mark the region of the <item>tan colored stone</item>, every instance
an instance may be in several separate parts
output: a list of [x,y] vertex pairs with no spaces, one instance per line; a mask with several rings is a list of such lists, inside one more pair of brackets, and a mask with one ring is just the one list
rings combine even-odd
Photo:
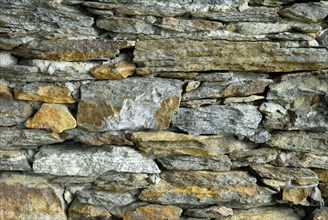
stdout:
[[15,98],[21,100],[38,101],[52,103],[75,103],[75,101],[71,95],[71,91],[67,88],[62,87],[53,85],[46,84],[34,85],[32,84],[21,87],[18,87],[14,88],[14,90]]
[[285,201],[290,202],[295,205],[309,205],[309,203],[307,200],[308,194],[309,196],[309,192],[308,188],[295,187],[291,187],[289,188],[284,188],[283,190],[282,199]]
[[128,212],[123,214],[122,216],[123,220],[174,220],[178,220],[183,210],[181,208],[172,206],[154,205],[148,205],[146,206],[140,207],[133,211]]
[[100,206],[96,206],[89,204],[80,203],[76,198],[70,206],[68,212],[68,216],[70,220],[78,220],[86,218],[98,218],[106,220],[111,218],[112,215],[104,208]]
[[31,118],[26,121],[25,125],[29,128],[35,128],[48,129],[53,131],[57,133],[61,133],[65,130],[71,129],[76,127],[76,121],[74,117],[72,116],[67,107],[67,106],[59,104],[43,104],[36,114]]
[[224,104],[235,103],[243,102],[246,103],[265,99],[265,97],[264,96],[252,95],[251,96],[245,97],[233,97],[225,98],[223,102]]
[[199,87],[201,83],[198,81],[189,81],[191,82],[187,82],[185,86],[185,91],[187,92],[195,89]]
[[229,135],[196,136],[192,135],[177,133],[166,131],[162,131],[158,132],[133,132],[131,138],[141,150],[147,153],[155,155],[160,155],[181,154],[197,156],[217,156],[234,151],[239,150],[245,150],[255,148],[254,144],[250,142],[240,141],[236,137]]
[[315,220],[328,220],[328,207],[323,207],[319,209],[316,209],[313,213],[312,219]]
[[322,194],[322,197],[327,198],[328,198],[328,183],[319,183],[319,188]]
[[321,182],[328,183],[328,170],[326,169],[313,169],[313,170],[318,176]]
[[11,92],[9,88],[5,85],[0,84],[0,97],[8,98],[12,98],[13,97]]
[[95,78],[100,79],[106,79],[110,80],[117,79],[122,79],[126,78],[134,73],[136,67],[133,63],[125,62],[127,61],[122,61],[118,63],[112,66],[113,65],[105,65],[96,67],[90,71]]
[[46,180],[39,177],[26,175],[3,173],[0,178],[0,218],[5,220],[18,219],[47,219],[66,220],[65,208],[65,204],[62,197],[63,189],[57,186],[49,184]]

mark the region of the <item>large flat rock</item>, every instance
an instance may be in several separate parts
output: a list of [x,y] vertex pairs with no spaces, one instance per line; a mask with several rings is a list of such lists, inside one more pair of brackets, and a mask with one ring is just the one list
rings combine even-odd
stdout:
[[137,73],[142,74],[149,74],[159,72],[179,72],[208,71],[222,70],[239,71],[283,72],[288,72],[323,69],[328,67],[327,57],[328,53],[327,49],[323,48],[280,48],[279,43],[275,42],[239,42],[209,39],[186,39],[173,38],[169,39],[163,39],[139,40],[136,44],[136,48],[134,54],[134,61],[138,64]]
[[77,119],[78,125],[88,130],[99,130],[103,131],[108,130],[112,131],[117,130],[137,130],[146,129],[159,130],[168,128],[170,124],[172,115],[179,106],[182,89],[182,81],[176,80],[171,80],[147,78],[128,78],[128,79],[113,81],[93,82],[87,85],[81,87],[81,101],[79,102]]

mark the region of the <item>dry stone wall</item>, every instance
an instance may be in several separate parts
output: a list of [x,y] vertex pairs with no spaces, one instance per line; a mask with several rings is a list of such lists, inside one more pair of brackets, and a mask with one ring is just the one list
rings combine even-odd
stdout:
[[0,0],[0,220],[45,220],[115,219],[132,220],[211,220],[269,220],[328,219],[328,163],[328,1],[285,0],[52,0]]

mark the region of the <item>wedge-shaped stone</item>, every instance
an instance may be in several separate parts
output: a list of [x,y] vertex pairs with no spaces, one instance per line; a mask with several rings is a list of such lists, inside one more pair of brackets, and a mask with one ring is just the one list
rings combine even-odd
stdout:
[[171,0],[158,0],[160,1],[143,0],[139,1],[129,0],[123,2],[118,0],[107,0],[105,1],[101,1],[101,3],[88,1],[83,4],[85,5],[94,8],[115,10],[117,13],[131,15],[151,15],[161,17],[173,17],[179,15],[183,15],[188,12],[195,11],[206,11],[210,10],[215,11],[222,11],[235,10],[238,8],[243,9],[247,7],[247,0],[226,0],[220,1],[202,0],[190,1],[192,0],[185,1],[181,0],[177,1]]
[[316,174],[316,173],[309,169],[302,168],[284,167],[278,167],[267,164],[263,165],[253,165],[252,164],[251,169],[257,173],[260,177],[270,179],[285,181],[286,184],[292,183],[290,184],[305,185],[314,185],[318,184],[319,180],[317,175]]
[[195,136],[191,135],[164,131],[158,132],[136,132],[132,133],[132,139],[141,150],[147,153],[155,156],[160,157],[164,155],[173,155],[180,154],[196,156],[218,156],[235,151],[244,150],[248,150],[256,147],[256,145],[250,142],[246,141],[242,141],[235,137],[230,135]]
[[80,202],[76,199],[75,199],[70,206],[68,210],[68,218],[71,220],[77,220],[91,218],[99,218],[104,220],[108,220],[112,219],[112,217],[111,213],[107,211],[104,207],[101,207],[89,204],[85,204]]
[[191,91],[187,92],[183,96],[183,100],[203,99],[210,98],[215,98],[236,97],[240,97],[263,93],[265,88],[273,81],[264,79],[258,79],[260,80],[245,81],[229,82],[225,83],[215,82],[205,82],[201,84],[201,86]]
[[181,208],[172,206],[152,205],[148,205],[146,206],[140,207],[135,210],[125,213],[120,216],[125,220],[152,220],[156,219],[159,220],[168,220],[166,219],[174,220],[178,220],[183,211]]
[[74,39],[55,39],[51,40],[38,40],[32,41],[26,44],[19,47],[12,51],[13,54],[26,58],[32,58],[50,60],[75,61],[85,61],[95,59],[110,58],[114,58],[118,54],[120,49],[131,47],[130,42],[124,41],[117,41],[97,39],[76,40]]
[[198,157],[182,155],[173,155],[171,156],[163,157],[158,159],[158,160],[162,165],[164,167],[169,170],[207,170],[222,171],[226,171],[230,170],[231,164],[231,162],[228,156],[224,155],[223,155],[219,157],[212,158],[206,157]]
[[47,173],[62,176],[98,176],[110,171],[124,172],[141,173],[159,173],[160,171],[155,162],[136,151],[131,148],[120,146],[111,146],[96,148],[90,148],[85,146],[75,145],[59,145],[55,146],[47,146],[42,148],[35,156],[33,167],[34,172],[39,173]]
[[95,184],[97,189],[103,190],[114,191],[120,191],[133,190],[147,187],[153,183],[157,183],[154,180],[157,178],[155,176],[151,176],[147,174],[131,173],[126,173],[110,172],[100,176],[95,180],[94,181]]
[[225,98],[223,102],[223,104],[236,103],[245,103],[261,100],[265,99],[265,97],[264,96],[252,95],[251,96],[243,97],[233,97]]
[[122,79],[126,78],[134,73],[136,67],[135,66],[133,63],[126,62],[125,60],[114,65],[105,65],[94,68],[91,72],[94,77],[98,79],[107,79],[111,80],[116,79]]
[[197,109],[180,108],[173,117],[172,125],[178,128],[191,134],[197,135],[202,134],[220,134],[225,133],[237,135],[247,136],[251,136],[255,134],[256,129],[262,118],[262,116],[255,106],[251,105],[241,104],[232,104],[228,105],[216,105],[205,107],[201,107]]
[[279,166],[289,166],[296,167],[313,168],[317,168],[328,169],[328,156],[316,155],[308,153],[294,152],[280,152],[278,156],[276,161],[274,161],[275,164]]
[[234,215],[230,217],[226,218],[218,218],[218,220],[222,219],[227,220],[255,220],[259,219],[264,220],[281,219],[296,220],[301,220],[303,216],[298,214],[297,213],[294,209],[286,207],[274,207],[271,206],[267,207],[263,207],[244,210],[239,210],[234,211]]
[[2,79],[0,79],[0,98],[5,98],[9,99],[13,98],[12,92],[11,91],[8,86],[9,83],[6,81]]
[[34,110],[32,106],[28,103],[23,101],[19,101],[11,99],[0,97],[0,126],[11,126],[19,124],[27,120],[27,118],[31,116],[33,114]]
[[127,205],[136,201],[137,200],[136,196],[137,192],[132,191],[132,192],[107,191],[99,190],[84,190],[82,191],[78,191],[76,197],[77,201],[84,204],[88,204],[99,207],[105,207],[105,209],[111,213],[116,214],[116,210],[119,210],[119,208]]
[[81,87],[81,100],[78,107],[78,114],[77,118],[79,126],[89,130],[113,131],[114,130],[134,130],[149,129],[158,130],[168,128],[170,124],[172,115],[179,106],[182,89],[182,81],[148,78],[129,78],[125,80],[101,82],[94,82]]
[[58,143],[65,141],[65,138],[57,134],[53,134],[44,130],[32,129],[18,129],[14,127],[0,127],[0,149],[26,148],[30,148],[34,147],[35,148],[42,145]]
[[328,183],[328,170],[324,169],[313,169],[313,170],[318,176],[321,182]]
[[51,219],[66,220],[67,218],[65,212],[65,203],[62,197],[64,190],[60,187],[50,183],[46,180],[40,177],[11,173],[2,173],[0,177],[0,207],[2,207],[1,212],[1,218],[6,219]]
[[256,148],[258,149],[253,149],[245,151],[235,151],[229,154],[230,159],[231,157],[232,163],[232,167],[245,167],[254,164],[265,164],[275,160],[277,157],[278,153],[276,149],[268,148]]
[[57,86],[53,84],[52,84],[33,83],[35,84],[29,84],[19,87],[15,87],[14,90],[15,98],[21,100],[39,101],[43,102],[54,103],[74,103],[75,101],[71,95],[72,91],[68,88]]
[[318,187],[314,186],[316,187],[285,187],[283,190],[282,195],[282,199],[285,201],[294,205],[299,205],[308,206],[312,205],[313,206],[323,206],[324,202],[323,198],[322,200],[321,192]]
[[218,22],[203,20],[195,20],[197,19],[191,20],[180,19],[169,17],[165,17],[167,18],[163,18],[161,24],[156,24],[156,26],[169,31],[180,32],[191,32],[210,31],[214,31],[219,29],[223,27],[223,24]]
[[323,69],[328,67],[327,57],[328,53],[327,49],[323,48],[280,48],[279,43],[273,42],[234,42],[221,40],[195,39],[186,39],[172,38],[170,39],[163,39],[139,40],[136,44],[136,48],[134,52],[134,61],[138,64],[137,73],[142,74],[148,74],[160,72],[181,72],[210,71],[220,70],[237,71],[285,72],[315,70]]
[[292,131],[290,132],[277,132],[272,134],[271,139],[266,143],[269,145],[276,148],[293,151],[303,152],[307,152],[319,155],[328,155],[327,142],[328,144],[328,133],[302,132],[296,132]]
[[310,23],[322,21],[324,19],[328,16],[328,4],[325,0],[320,2],[314,2],[295,4],[286,8],[279,12],[279,14],[292,19],[308,22]]
[[67,107],[67,106],[60,104],[43,104],[41,107],[32,118],[26,121],[25,125],[29,128],[35,128],[52,130],[52,131],[57,133],[61,133],[65,130],[71,129],[76,127],[76,121],[74,117],[72,116]]
[[199,171],[195,172],[181,171],[179,172],[166,172],[161,175],[162,181],[161,183],[146,189],[139,195],[139,199],[151,202],[166,204],[177,205],[181,207],[191,208],[197,206],[220,204],[229,203],[239,206],[241,205],[250,206],[267,204],[271,202],[273,191],[256,185],[256,178],[250,176],[245,172],[238,171],[224,172],[211,172]]
[[89,132],[85,130],[81,129],[72,129],[70,130],[65,131],[64,135],[67,134],[69,138],[70,137],[74,139],[75,141],[84,143],[85,144],[93,146],[112,145],[133,145],[133,141],[132,143],[129,139],[127,139],[128,134],[122,131],[106,132]]
[[10,151],[0,150],[0,170],[4,171],[21,170],[19,171],[31,170],[28,159],[27,154],[25,151],[18,151],[20,150]]

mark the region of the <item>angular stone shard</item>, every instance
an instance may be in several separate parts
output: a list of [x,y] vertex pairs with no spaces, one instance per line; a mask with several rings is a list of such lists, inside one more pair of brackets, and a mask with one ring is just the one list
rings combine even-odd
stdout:
[[0,127],[0,149],[26,148],[35,148],[42,145],[58,143],[65,141],[65,138],[57,134],[53,134],[44,130],[32,129],[18,129],[14,127]]
[[234,215],[230,217],[226,218],[223,219],[226,220],[254,220],[258,219],[265,220],[280,219],[297,220],[301,220],[303,216],[298,214],[294,209],[286,207],[273,207],[267,206],[269,207],[263,207],[244,210],[239,210],[234,211]]
[[24,151],[14,150],[16,151],[8,151],[0,150],[0,170],[5,171],[10,171],[14,170],[27,171],[31,170],[31,168],[29,164],[28,157],[27,153]]
[[318,176],[320,180],[320,182],[328,183],[328,170],[324,169],[313,169],[313,170]]
[[121,146],[111,146],[95,148],[85,147],[87,146],[71,145],[60,145],[56,146],[47,146],[42,148],[35,156],[33,167],[34,172],[39,173],[47,173],[60,176],[98,176],[110,171],[124,172],[141,173],[159,173],[160,171],[155,162],[142,154],[130,148]]
[[114,65],[105,65],[93,68],[91,72],[94,77],[98,79],[106,79],[110,80],[117,79],[122,79],[126,78],[134,73],[136,66],[132,63],[126,62],[125,60]]
[[250,176],[245,172],[234,171],[228,172],[214,172],[196,171],[192,172],[188,171],[181,171],[179,172],[168,172],[162,173],[161,177],[164,181],[159,184],[150,187],[146,189],[139,195],[139,199],[152,202],[175,205],[182,207],[191,208],[197,206],[220,204],[228,203],[235,206],[243,206],[250,207],[271,203],[273,191],[256,185],[256,179]]
[[170,39],[149,39],[139,40],[136,44],[136,48],[134,52],[134,61],[139,66],[136,73],[143,74],[148,74],[160,72],[185,72],[226,70],[227,71],[250,71],[273,72],[287,72],[311,70],[316,70],[328,68],[328,64],[327,60],[328,52],[326,48],[280,48],[279,43],[275,42],[238,42],[210,39],[186,39],[172,38]]
[[146,206],[140,207],[135,210],[125,213],[120,216],[125,220],[155,220],[153,219],[160,220],[178,220],[183,211],[181,208],[172,206],[154,205],[148,205]]
[[9,87],[8,88],[9,83],[6,81],[2,79],[0,79],[0,99],[5,98],[9,99],[13,98],[13,96],[11,91]]
[[27,120],[25,124],[27,128],[35,128],[52,130],[52,131],[57,133],[61,133],[66,130],[71,129],[76,127],[76,121],[74,117],[72,116],[67,107],[67,106],[60,104],[43,104],[41,107],[32,118]]
[[76,61],[86,61],[96,59],[103,59],[114,58],[118,54],[120,49],[128,48],[132,46],[130,42],[124,41],[117,41],[97,39],[87,39],[83,40],[67,39],[54,39],[52,40],[38,40],[32,41],[13,50],[12,53],[19,56],[26,58],[43,59],[47,60]]
[[148,187],[149,186],[153,183],[155,183],[152,179],[148,174],[130,173],[129,173],[110,172],[100,176],[95,180],[94,181],[95,184],[97,189],[103,190],[114,191],[123,191],[139,189]]
[[245,81],[229,82],[225,83],[215,82],[203,82],[200,87],[194,90],[187,92],[183,95],[183,100],[187,100],[213,98],[237,97],[249,96],[252,95],[262,93],[264,92],[266,87],[272,82],[271,80],[261,79],[257,79],[259,80]]
[[315,154],[320,155],[328,155],[327,142],[328,144],[328,133],[302,132],[296,132],[292,131],[290,132],[277,132],[272,134],[271,139],[266,143],[269,145],[276,148],[293,151],[302,152],[306,152]]
[[81,87],[81,100],[78,107],[78,114],[77,118],[79,126],[92,131],[134,130],[149,129],[158,130],[168,128],[170,124],[172,115],[179,106],[183,81],[148,78],[131,78],[117,81],[95,82]]
[[133,145],[133,141],[132,143],[127,137],[128,135],[124,132],[117,131],[113,132],[89,132],[82,129],[73,129],[71,130],[65,131],[64,135],[65,134],[66,134],[70,137],[72,137],[75,141],[84,143],[85,144],[93,146],[112,145]]
[[256,145],[250,142],[242,141],[235,137],[230,135],[195,136],[165,131],[158,132],[133,132],[131,137],[133,142],[143,151],[156,157],[160,157],[166,155],[172,155],[181,154],[195,156],[203,156],[216,157],[234,151],[244,150],[248,150],[256,147]]
[[328,15],[328,3],[325,1],[321,1],[319,2],[313,2],[305,3],[295,4],[280,11],[279,14],[285,17],[286,17],[297,20],[312,23],[319,22],[326,18]]
[[29,84],[19,87],[15,87],[14,90],[15,98],[21,100],[39,101],[43,102],[54,103],[74,103],[75,101],[71,95],[72,91],[68,88],[57,86],[53,84],[52,84],[33,83],[35,84]]
[[201,107],[197,109],[180,108],[173,117],[172,125],[178,128],[191,134],[197,135],[202,134],[221,134],[225,133],[230,134],[246,136],[250,136],[254,135],[256,129],[262,118],[261,114],[259,112],[256,107],[252,105],[240,104],[221,105],[216,105],[205,107]]
[[51,219],[66,220],[67,218],[65,212],[65,203],[62,196],[64,189],[54,184],[50,184],[47,180],[37,176],[25,175],[14,173],[2,173],[0,176],[0,207],[2,207],[1,214],[1,218],[6,219]]
[[261,100],[265,99],[265,97],[264,96],[252,95],[251,96],[245,97],[233,97],[225,98],[223,102],[223,104],[236,103],[245,103]]
[[23,101],[19,101],[11,99],[0,97],[0,126],[11,126],[19,124],[25,121],[29,117],[33,114],[34,110],[32,106],[28,103]]
[[224,155],[219,157],[212,158],[206,157],[199,157],[180,155],[171,155],[173,156],[163,157],[158,159],[162,166],[169,170],[207,170],[222,171],[226,171],[230,170],[231,164],[231,162],[228,156]]
[[296,184],[301,186],[310,185],[314,185],[318,184],[319,180],[317,175],[316,174],[316,173],[309,169],[302,168],[284,167],[278,167],[267,164],[263,165],[251,165],[251,169],[257,173],[260,177],[270,179],[279,180],[283,181],[287,184]]
[[91,218],[99,218],[105,220],[110,220],[112,216],[110,212],[108,212],[105,208],[89,204],[85,204],[80,202],[76,199],[75,199],[70,206],[68,212],[68,218],[71,220],[77,220]]
[[157,26],[165,30],[177,32],[191,32],[210,31],[214,31],[219,29],[223,27],[223,24],[218,22],[203,20],[195,20],[197,19],[191,20],[180,19],[169,17],[165,17],[164,19],[163,17],[161,24],[154,24]]
[[219,100],[215,99],[201,99],[199,100],[193,100],[185,101],[181,101],[180,106],[181,107],[194,108],[198,108],[205,105],[212,105],[220,102]]

